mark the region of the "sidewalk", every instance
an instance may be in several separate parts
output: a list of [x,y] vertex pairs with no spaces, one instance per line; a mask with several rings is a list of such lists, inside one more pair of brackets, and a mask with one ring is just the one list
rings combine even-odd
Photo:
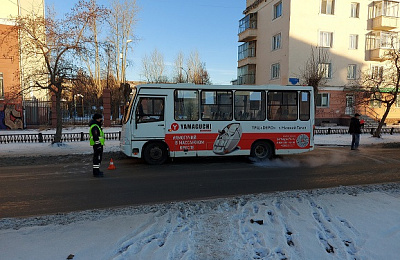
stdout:
[[[14,157],[25,156],[46,156],[57,155],[90,154],[92,153],[92,149],[87,141],[81,142],[65,142],[62,146],[54,145],[47,143],[16,143],[0,144],[0,156]],[[351,142],[351,135],[330,134],[332,135],[315,135],[314,139],[315,145],[333,145],[348,146]],[[361,147],[364,145],[400,142],[400,135],[396,134],[392,135],[388,134],[383,134],[381,138],[376,138],[372,137],[368,134],[362,134],[360,142]],[[110,140],[105,143],[104,152],[116,152],[120,151],[118,140]],[[76,127],[72,128],[67,128],[63,130],[63,133],[76,133],[85,132],[89,129],[85,127]],[[39,133],[38,130],[20,130],[18,131],[8,131],[0,132],[0,134],[27,133]],[[104,128],[104,132],[117,132],[121,130],[121,127],[113,127],[109,128]],[[49,129],[40,132],[44,134],[47,133],[54,133],[55,129]]]

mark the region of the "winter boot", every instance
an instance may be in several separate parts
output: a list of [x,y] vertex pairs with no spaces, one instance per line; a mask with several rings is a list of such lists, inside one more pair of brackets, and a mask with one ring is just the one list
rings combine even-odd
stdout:
[[93,168],[93,177],[103,177],[104,175],[102,174],[104,173],[100,171],[99,168]]

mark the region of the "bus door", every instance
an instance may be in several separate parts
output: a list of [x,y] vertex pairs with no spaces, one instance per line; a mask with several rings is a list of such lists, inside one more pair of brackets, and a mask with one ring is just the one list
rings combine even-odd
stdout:
[[166,129],[165,126],[165,100],[166,97],[162,96],[139,96],[135,111],[135,128],[133,132],[133,136],[138,139],[147,138],[161,139],[165,138]]

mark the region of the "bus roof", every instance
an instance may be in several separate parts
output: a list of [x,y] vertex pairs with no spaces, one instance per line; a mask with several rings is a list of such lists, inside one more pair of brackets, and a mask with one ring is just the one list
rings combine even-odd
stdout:
[[142,88],[146,88],[173,89],[205,89],[214,90],[219,89],[230,90],[234,89],[247,90],[303,90],[312,91],[313,87],[309,86],[293,85],[198,85],[190,83],[181,83],[177,84],[143,84],[135,86],[138,89]]

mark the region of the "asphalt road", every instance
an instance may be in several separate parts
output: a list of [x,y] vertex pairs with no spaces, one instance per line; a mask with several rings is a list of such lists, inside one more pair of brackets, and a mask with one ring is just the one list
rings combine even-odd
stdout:
[[91,164],[89,155],[74,157],[57,162],[54,158],[31,159],[23,165],[15,161],[9,165],[3,163],[0,167],[0,218],[11,217],[22,217],[103,208],[164,202],[201,199],[278,191],[332,187],[343,185],[357,185],[377,183],[400,182],[400,148],[365,147],[358,151],[352,151],[347,147],[318,147],[312,152],[304,154],[283,156],[272,161],[261,163],[251,163],[246,157],[206,158],[182,158],[161,166],[146,165],[143,161],[122,157],[114,160],[117,169],[112,171],[106,170],[109,159],[105,155],[104,166],[105,177],[100,179],[91,177]]

